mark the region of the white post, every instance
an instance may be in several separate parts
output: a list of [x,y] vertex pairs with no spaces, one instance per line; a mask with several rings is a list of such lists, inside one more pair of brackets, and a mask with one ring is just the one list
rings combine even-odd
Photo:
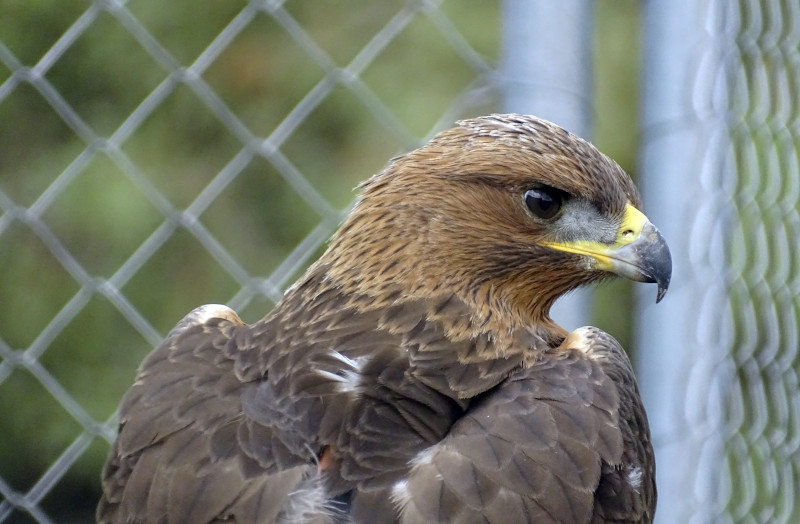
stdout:
[[[504,111],[530,114],[549,120],[586,139],[591,136],[592,90],[592,54],[594,1],[589,0],[505,0],[503,7],[502,83],[504,91]],[[554,319],[568,331],[590,323],[590,291],[580,290],[559,300],[551,312]]]

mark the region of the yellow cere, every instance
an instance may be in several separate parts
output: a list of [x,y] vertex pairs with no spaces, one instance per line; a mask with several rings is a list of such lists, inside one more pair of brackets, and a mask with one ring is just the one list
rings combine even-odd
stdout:
[[641,231],[648,219],[643,213],[630,204],[626,204],[625,213],[617,235],[616,247],[620,247],[629,243],[636,239],[640,236]]

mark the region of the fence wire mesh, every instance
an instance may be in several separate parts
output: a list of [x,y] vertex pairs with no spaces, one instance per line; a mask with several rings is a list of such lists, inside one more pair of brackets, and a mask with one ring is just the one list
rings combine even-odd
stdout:
[[[459,117],[489,111],[496,106],[493,83],[498,5],[490,4],[473,12],[444,7],[441,0],[314,5],[276,0],[214,3],[174,2],[171,6],[111,0],[82,4],[5,5],[4,18],[26,27],[27,37],[6,26],[0,37],[0,109],[9,125],[3,126],[4,154],[0,187],[0,237],[4,274],[2,328],[0,332],[0,394],[6,445],[0,464],[0,521],[87,521],[92,508],[79,508],[70,471],[98,469],[115,429],[114,406],[143,355],[193,303],[225,301],[253,321],[265,313],[334,231],[349,202],[354,184],[380,169],[387,158],[414,146]],[[466,17],[482,16],[489,34],[481,34]],[[421,67],[414,61],[421,48],[430,54],[430,65]],[[26,280],[28,289],[15,289],[9,275]],[[424,83],[426,92],[409,104],[415,86]],[[173,305],[153,307],[147,293]],[[448,70],[447,79],[435,80],[437,70]],[[62,10],[58,18],[37,10]],[[342,31],[355,33],[342,46]],[[41,119],[34,127],[22,125],[27,119]],[[325,162],[318,160],[335,147]]]
[[[115,433],[114,411],[139,362],[183,314],[202,303],[226,302],[250,322],[262,316],[323,246],[348,207],[354,185],[381,168],[387,158],[411,148],[460,117],[490,112],[500,107],[501,76],[497,74],[500,5],[426,0],[312,3],[293,0],[152,3],[141,0],[43,1],[0,4],[0,383],[0,522],[84,522],[91,518],[100,467]],[[698,286],[696,305],[691,309],[692,345],[719,349],[686,364],[674,426],[692,435],[691,472],[682,475],[691,493],[679,513],[681,522],[800,522],[800,400],[798,386],[800,182],[800,6],[793,0],[740,0],[731,3],[707,2],[706,26],[714,41],[695,50],[697,74],[684,88],[698,120],[714,120],[714,143],[699,144],[698,172],[715,200],[702,208],[680,264],[717,277],[713,286]],[[723,66],[708,73],[709,54]]]
[[[800,390],[797,385],[800,360],[797,328],[800,323],[800,259],[797,254],[800,237],[800,171],[797,166],[800,143],[800,10],[798,2],[742,0],[717,7],[718,50],[722,52],[722,67],[716,76],[717,85],[698,86],[723,112],[725,125],[720,148],[722,170],[717,175],[719,198],[726,211],[713,218],[714,229],[723,233],[721,245],[715,246],[724,265],[716,268],[725,284],[725,299],[713,333],[705,326],[697,330],[722,345],[724,357],[711,364],[711,388],[719,392],[721,403],[689,416],[719,421],[723,464],[714,482],[713,498],[708,501],[723,522],[800,522],[800,505],[796,499],[800,489]],[[686,390],[689,397],[701,394],[702,388]]]
[[645,315],[642,330],[658,330],[663,338],[643,360],[643,389],[649,398],[659,466],[659,522],[735,522],[764,523],[800,521],[800,410],[798,336],[800,313],[798,260],[800,111],[800,3],[774,0],[692,0],[684,2],[652,2],[646,28],[655,35],[646,58],[658,63],[645,76],[654,94],[646,107],[643,140],[645,186],[657,190],[650,201],[659,203],[661,222],[669,216],[672,239],[678,238],[673,303]]

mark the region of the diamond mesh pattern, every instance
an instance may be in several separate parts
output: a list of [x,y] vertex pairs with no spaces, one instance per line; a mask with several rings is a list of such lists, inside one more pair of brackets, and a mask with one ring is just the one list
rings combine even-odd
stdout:
[[[41,286],[56,282],[58,302],[35,308],[41,324],[19,327],[10,310],[0,318],[0,405],[11,410],[17,397],[39,415],[15,417],[3,429],[48,439],[24,472],[15,471],[13,461],[0,461],[0,520],[49,522],[66,520],[68,502],[46,500],[72,468],[98,468],[116,429],[113,408],[148,346],[153,346],[179,317],[199,302],[224,301],[255,321],[318,253],[347,210],[353,184],[379,170],[388,157],[415,146],[459,117],[486,112],[496,107],[494,58],[479,51],[437,0],[376,3],[375,7],[323,7],[312,11],[302,2],[268,0],[233,3],[177,3],[173,10],[157,10],[140,1],[107,0],[65,10],[71,25],[59,28],[41,57],[17,56],[12,42],[0,41],[0,108],[35,107],[65,145],[59,152],[63,166],[48,165],[39,173],[16,172],[21,163],[4,162],[0,179],[0,244],[5,252],[0,265],[41,274]],[[430,78],[407,76],[403,85],[386,85],[385,71],[412,67],[415,47],[430,46],[442,66],[460,77],[435,90],[424,118],[397,104],[397,90],[416,89]],[[186,146],[175,140],[176,158],[197,158],[189,168],[178,161],[152,159],[153,140],[171,141],[171,134],[196,133],[216,155],[180,150]],[[100,108],[91,106],[92,90],[114,85],[107,69],[140,76],[130,95]],[[365,142],[375,150],[325,166],[308,162],[304,148],[323,148]],[[210,16],[220,24],[212,35],[203,25],[192,43],[176,41],[169,24],[191,24],[193,16]],[[327,26],[351,21],[362,40],[359,48],[340,48]],[[247,91],[269,74],[299,85],[291,95]],[[317,125],[330,125],[343,110],[359,115],[326,131],[330,146],[314,134]],[[112,63],[98,63],[91,51],[106,44],[124,50]],[[95,328],[104,333],[91,339],[105,349],[74,347],[81,334]],[[86,359],[82,378],[59,363]],[[86,80],[79,91],[69,75],[99,75]],[[10,299],[11,309],[26,311],[25,298]],[[47,144],[22,144],[24,156]],[[116,222],[118,215],[140,217],[134,222]],[[205,267],[199,273],[185,269],[192,262]],[[168,169],[194,171],[190,176],[162,171]],[[173,302],[167,309],[152,307],[154,302]],[[497,4],[484,9],[497,20]],[[497,24],[487,26],[496,40]],[[276,56],[286,63],[265,63]],[[97,395],[117,397],[98,402]],[[255,218],[257,206],[268,206]],[[58,498],[70,491],[60,486]]]

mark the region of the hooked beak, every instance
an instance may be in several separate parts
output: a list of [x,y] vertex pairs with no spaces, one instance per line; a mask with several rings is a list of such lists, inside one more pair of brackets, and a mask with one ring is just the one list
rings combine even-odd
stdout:
[[636,208],[628,204],[614,244],[609,244],[582,240],[570,242],[558,242],[546,243],[549,247],[563,251],[580,254],[589,257],[592,268],[610,272],[634,281],[658,284],[657,302],[661,301],[668,289],[672,270],[671,254],[665,240],[657,228]]

